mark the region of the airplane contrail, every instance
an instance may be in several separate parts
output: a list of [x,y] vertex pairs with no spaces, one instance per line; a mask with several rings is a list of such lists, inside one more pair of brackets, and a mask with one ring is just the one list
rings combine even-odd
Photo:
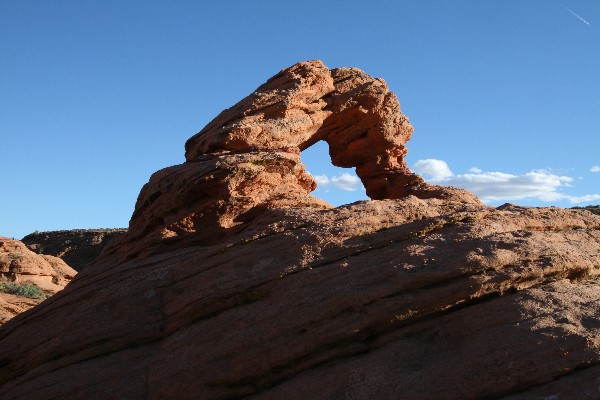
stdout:
[[591,25],[591,24],[580,16],[570,9],[564,6],[562,7],[564,8],[568,11],[573,15],[583,22],[589,26]]

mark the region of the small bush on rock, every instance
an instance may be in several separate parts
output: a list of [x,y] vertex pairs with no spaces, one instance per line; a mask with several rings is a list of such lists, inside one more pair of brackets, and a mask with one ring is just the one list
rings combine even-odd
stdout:
[[11,282],[0,282],[0,292],[31,298],[44,299],[47,297],[44,293],[37,285],[33,284],[26,284],[22,285]]

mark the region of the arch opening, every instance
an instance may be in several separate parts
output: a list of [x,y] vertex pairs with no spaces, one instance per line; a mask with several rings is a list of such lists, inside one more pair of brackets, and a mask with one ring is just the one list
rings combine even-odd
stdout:
[[323,139],[305,148],[301,153],[301,161],[306,167],[306,171],[314,178],[317,183],[317,187],[311,194],[337,207],[357,201],[362,200],[368,200],[365,187],[353,168],[347,168],[335,166],[331,161],[329,153],[329,146]]

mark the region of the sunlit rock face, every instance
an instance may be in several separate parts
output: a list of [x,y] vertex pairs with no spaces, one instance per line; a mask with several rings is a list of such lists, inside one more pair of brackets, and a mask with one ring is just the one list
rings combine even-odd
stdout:
[[188,162],[197,160],[199,156],[222,151],[242,151],[253,148],[292,148],[303,150],[321,139],[329,144],[332,165],[343,167],[355,167],[367,191],[367,195],[374,199],[388,199],[405,197],[409,194],[418,194],[427,188],[423,180],[410,171],[404,160],[407,150],[405,145],[414,130],[402,112],[396,95],[390,92],[384,80],[373,77],[356,68],[339,68],[330,70],[319,61],[311,61],[297,64],[282,71],[270,79],[253,93],[222,113],[186,143],[186,158]]
[[[330,69],[313,60],[284,69],[242,101],[220,115],[186,143],[186,162],[156,172],[141,190],[127,233],[115,240],[60,293],[0,327],[0,393],[6,399],[111,398],[154,399],[516,399],[597,399],[600,359],[600,217],[587,211],[520,207],[508,204],[495,208],[483,205],[475,196],[463,190],[428,185],[408,170],[403,159],[412,128],[383,81],[351,68]],[[335,208],[309,194],[316,186],[300,160],[300,151],[320,140],[328,142],[333,164],[356,168],[372,199]]]
[[44,299],[53,295],[62,290],[77,273],[60,258],[45,254],[36,254],[20,241],[0,236],[0,324],[4,323],[15,316],[40,303]]
[[187,161],[195,161],[200,155],[224,151],[243,150],[251,147],[264,148],[301,148],[309,142],[321,127],[325,119],[332,114],[326,97],[335,90],[334,81],[329,70],[319,61],[311,61],[297,64],[283,70],[271,78],[252,93],[230,108],[225,110],[198,133],[190,138],[185,144]]

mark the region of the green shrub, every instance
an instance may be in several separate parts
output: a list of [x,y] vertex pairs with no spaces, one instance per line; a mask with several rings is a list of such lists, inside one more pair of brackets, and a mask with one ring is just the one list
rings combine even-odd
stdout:
[[33,284],[26,284],[22,285],[11,282],[0,282],[0,292],[31,298],[44,299],[47,297],[44,293],[37,285]]

